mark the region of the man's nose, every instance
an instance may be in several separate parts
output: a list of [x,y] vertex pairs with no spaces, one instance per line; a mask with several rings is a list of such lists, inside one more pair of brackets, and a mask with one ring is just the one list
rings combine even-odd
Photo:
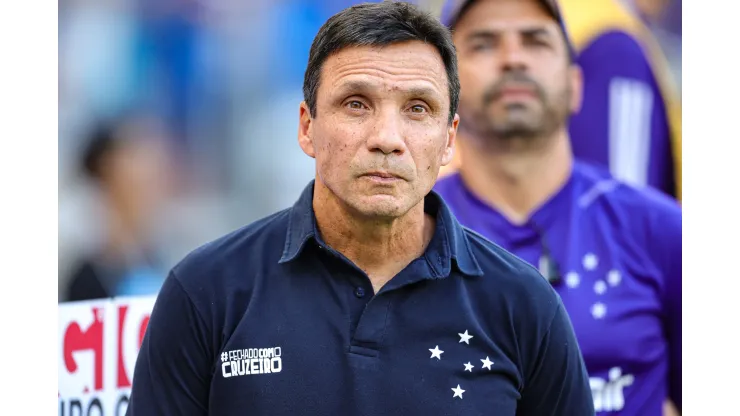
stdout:
[[384,154],[399,153],[403,153],[406,147],[402,127],[403,123],[402,116],[398,111],[390,110],[380,112],[374,126],[374,129],[368,137],[367,143],[368,149],[372,152],[378,151]]

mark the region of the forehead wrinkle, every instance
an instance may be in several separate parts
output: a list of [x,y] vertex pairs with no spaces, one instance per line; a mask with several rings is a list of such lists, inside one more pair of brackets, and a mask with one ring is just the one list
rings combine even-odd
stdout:
[[371,72],[363,71],[361,72],[349,73],[335,80],[331,88],[336,91],[349,92],[353,90],[355,86],[360,85],[366,86],[365,89],[380,90],[388,92],[393,91],[416,92],[427,91],[432,94],[444,95],[445,91],[440,89],[437,82],[433,79],[429,77],[410,76],[394,77],[396,79],[388,79],[379,71]]
[[[332,75],[331,87],[336,88],[354,80],[375,84],[388,90],[410,88],[414,88],[414,86],[407,87],[401,84],[413,81],[420,81],[415,86],[426,83],[440,94],[445,94],[447,80],[445,70],[441,74],[430,71],[428,65],[419,65],[415,62],[424,62],[430,60],[402,60],[394,61],[386,59],[378,60],[370,56],[353,59],[349,62],[342,62],[347,60],[338,57],[326,67],[325,75]],[[442,67],[441,62],[434,62],[435,65]],[[444,79],[444,84],[440,85],[440,77]],[[413,66],[403,65],[411,62]]]

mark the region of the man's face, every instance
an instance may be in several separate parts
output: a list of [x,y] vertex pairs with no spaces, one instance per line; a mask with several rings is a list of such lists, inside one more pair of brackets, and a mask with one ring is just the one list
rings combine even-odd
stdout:
[[417,205],[432,188],[441,167],[451,161],[458,120],[457,115],[452,125],[448,124],[450,104],[445,67],[435,47],[418,41],[410,41],[382,47],[350,47],[333,54],[324,62],[317,94],[316,117],[311,117],[306,103],[301,103],[300,114],[299,143],[306,154],[317,159],[317,186],[325,186],[348,208],[363,216],[389,218],[400,217]]
[[460,113],[464,128],[481,137],[509,138],[520,137],[538,137],[551,134],[563,125],[570,114],[577,109],[580,102],[580,72],[569,62],[567,45],[557,23],[536,0],[479,0],[466,11],[455,26],[454,39],[457,48],[461,84]]
[[173,171],[175,167],[171,155],[164,132],[155,125],[144,123],[134,123],[121,129],[120,134],[125,136],[107,158],[103,173],[107,189],[121,209],[127,210],[129,214],[144,218],[159,215],[159,210],[164,208],[173,190],[174,180]]

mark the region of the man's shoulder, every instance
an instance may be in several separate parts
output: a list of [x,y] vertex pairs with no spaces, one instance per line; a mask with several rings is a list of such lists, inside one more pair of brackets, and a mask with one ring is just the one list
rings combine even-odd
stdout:
[[282,253],[290,217],[291,207],[258,220],[202,245],[189,253],[173,268],[172,273],[185,288],[209,286],[229,285],[223,280],[235,275],[246,276],[248,270],[254,270],[266,262],[277,263]]
[[653,188],[649,187],[636,188],[623,183],[612,198],[614,205],[622,208],[622,212],[625,218],[632,219],[636,227],[642,227],[646,232],[645,243],[653,253],[670,252],[681,246],[682,226],[682,210],[680,205],[676,200]]
[[552,318],[560,302],[559,297],[551,285],[536,268],[517,256],[472,229],[463,227],[470,248],[483,272],[481,289],[482,295],[491,300],[495,298],[523,313],[523,317],[548,320]]
[[630,238],[639,240],[644,248],[656,249],[655,245],[675,244],[673,240],[682,234],[682,209],[678,201],[658,190],[648,186],[635,186],[617,179],[597,168],[587,165],[581,165],[577,170],[584,186],[576,202],[580,211],[591,214],[585,217],[594,218],[602,224],[607,224],[618,233],[631,229]]
[[636,186],[615,178],[605,170],[598,167],[586,164],[578,164],[575,171],[584,185],[584,191],[579,195],[578,204],[585,209],[592,205],[600,207],[602,211],[624,214],[627,218],[640,221],[648,219],[654,220],[656,217],[681,218],[681,207],[678,201],[658,190],[648,186]]
[[645,212],[650,215],[658,217],[680,217],[682,212],[681,207],[677,200],[651,187],[636,187],[621,182],[619,187],[616,191],[613,199],[615,204],[621,204],[632,210]]

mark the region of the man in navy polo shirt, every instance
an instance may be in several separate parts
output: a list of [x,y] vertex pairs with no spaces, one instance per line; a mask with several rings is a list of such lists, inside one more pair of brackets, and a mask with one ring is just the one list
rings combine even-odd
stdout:
[[311,49],[304,85],[305,102],[300,105],[298,142],[305,153],[316,160],[316,176],[293,207],[259,221],[194,251],[173,269],[156,301],[135,369],[128,415],[512,415],[593,415],[593,405],[587,374],[569,319],[555,291],[534,268],[475,233],[462,228],[432,188],[441,165],[450,163],[459,119],[456,112],[459,89],[455,52],[449,32],[435,18],[399,1],[354,6],[332,17],[320,30]]
[[435,187],[460,221],[535,266],[554,283],[572,320],[590,376],[595,409],[598,415],[646,416],[661,415],[667,398],[681,409],[682,341],[681,209],[674,200],[651,188],[637,189],[617,181],[606,171],[573,160],[567,129],[568,116],[580,106],[582,81],[580,71],[571,60],[555,1],[519,0],[479,0],[449,4],[442,20],[454,28],[453,38],[457,47],[461,86],[460,107],[462,164],[458,173],[440,180]]

